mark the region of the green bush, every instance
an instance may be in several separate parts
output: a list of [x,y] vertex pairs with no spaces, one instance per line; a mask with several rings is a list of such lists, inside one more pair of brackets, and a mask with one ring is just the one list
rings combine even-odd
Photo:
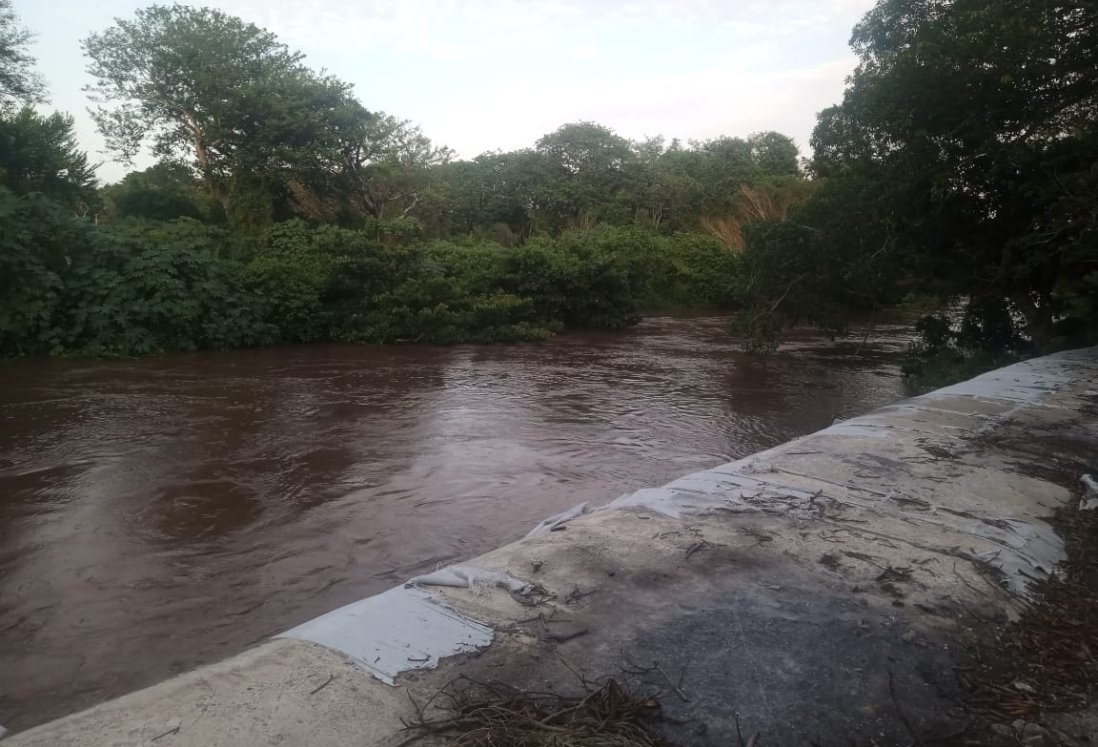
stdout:
[[187,219],[168,223],[132,223],[88,232],[89,242],[74,259],[66,277],[65,300],[60,324],[64,331],[64,351],[82,355],[134,355],[161,351],[240,347],[277,342],[277,329],[263,320],[260,299],[246,287],[241,266],[231,236],[220,230]]
[[261,299],[247,287],[239,248],[228,233],[188,220],[165,223],[137,222],[99,228],[74,218],[45,199],[36,196],[18,197],[0,190],[0,353],[5,357],[36,355],[127,356],[163,351],[267,344],[279,340],[278,329],[264,320]]
[[0,355],[7,357],[56,354],[62,350],[63,331],[58,320],[65,288],[65,277],[69,272],[74,254],[78,254],[89,242],[87,226],[73,219],[66,210],[40,195],[18,197],[6,188],[0,187]]
[[371,229],[358,231],[294,221],[272,225],[258,238],[245,240],[225,229],[185,218],[164,222],[130,219],[97,227],[77,219],[44,198],[0,192],[0,356],[39,355],[132,356],[171,350],[244,347],[287,342],[340,341],[382,343],[415,342],[441,344],[542,340],[566,328],[617,328],[638,321],[642,309],[726,306],[736,259],[715,243],[697,235],[663,236],[636,229],[600,229],[570,232],[508,248],[493,242],[395,244]]

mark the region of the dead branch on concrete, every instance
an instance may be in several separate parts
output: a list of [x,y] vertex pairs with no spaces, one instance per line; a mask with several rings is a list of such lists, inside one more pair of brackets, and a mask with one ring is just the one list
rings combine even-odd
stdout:
[[887,568],[876,562],[875,556],[872,556],[864,553],[853,551],[847,551],[843,550],[842,554],[847,557],[857,560],[859,560],[874,566],[884,571]]
[[749,527],[740,527],[739,532],[756,540],[756,546],[773,541],[774,537],[772,534]]
[[589,692],[593,689],[601,685],[597,680],[592,680],[587,677],[567,660],[564,656],[558,655],[559,662],[576,677],[585,692]]
[[596,587],[583,592],[577,584],[562,600],[564,603],[570,605],[588,596],[591,596],[600,590]]
[[555,643],[562,644],[588,634],[590,630],[589,628],[577,625],[573,625],[573,627],[564,630],[550,631],[546,627],[544,636],[544,640],[550,641]]
[[706,540],[700,540],[686,549],[685,554],[685,559],[688,560],[694,554],[700,551],[708,548],[709,544]]
[[756,747],[762,734],[757,732],[748,740],[745,741],[742,733],[739,712],[734,713],[738,741],[740,746],[741,747]]
[[909,567],[901,566],[895,567],[889,564],[875,579],[878,583],[889,582],[894,582],[907,583],[913,581],[912,575],[913,571]]
[[179,733],[181,727],[178,724],[170,729],[151,738],[150,741],[153,742],[157,741],[162,738],[170,735]]
[[682,689],[682,687],[686,672],[685,667],[681,670],[677,683],[670,678],[666,671],[662,669],[657,661],[653,661],[652,666],[647,666],[639,665],[632,661],[626,653],[622,651],[622,657],[628,666],[622,668],[623,673],[635,675],[640,675],[652,673],[656,673],[662,676],[672,691],[684,702],[689,702],[690,698],[685,693]]
[[321,684],[316,687],[308,694],[315,695],[326,687],[332,682],[334,678],[334,674],[329,674],[328,678]]
[[776,470],[783,473],[805,478],[848,490],[858,491],[881,497],[889,495],[881,491],[850,484],[831,481],[815,476],[797,472],[781,467],[777,467]]
[[530,584],[530,585],[521,592],[516,591],[505,585],[503,586],[515,601],[524,606],[531,607],[535,607],[543,604],[547,604],[556,596],[539,583]]

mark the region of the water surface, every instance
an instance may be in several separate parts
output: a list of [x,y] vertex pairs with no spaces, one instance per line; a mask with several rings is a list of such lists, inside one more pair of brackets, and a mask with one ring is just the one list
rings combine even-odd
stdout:
[[23,362],[0,367],[0,725],[23,729],[228,655],[296,624],[447,562],[468,558],[519,537],[542,518],[586,500],[599,505],[627,492],[749,454],[904,396],[894,357],[903,341],[897,328],[878,329],[871,337],[841,344],[804,336],[764,358],[743,354],[721,318],[653,318],[625,332],[570,335],[537,345],[456,348],[311,346],[169,356],[132,362]]

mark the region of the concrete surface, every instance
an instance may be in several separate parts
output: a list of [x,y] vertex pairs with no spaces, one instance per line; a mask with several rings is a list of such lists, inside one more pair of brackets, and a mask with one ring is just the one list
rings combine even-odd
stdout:
[[400,720],[457,674],[574,693],[577,670],[591,677],[611,675],[643,691],[661,691],[670,737],[684,744],[738,745],[737,728],[765,744],[910,744],[910,723],[926,736],[957,731],[955,667],[964,663],[971,647],[1016,613],[1031,581],[1053,572],[1064,557],[1064,543],[1047,520],[1072,498],[1072,489],[1098,447],[1098,348],[1030,360],[848,421],[760,454],[619,498],[600,510],[578,509],[543,522],[531,536],[462,565],[326,615],[236,657],[7,739],[5,745],[396,745],[406,738]]

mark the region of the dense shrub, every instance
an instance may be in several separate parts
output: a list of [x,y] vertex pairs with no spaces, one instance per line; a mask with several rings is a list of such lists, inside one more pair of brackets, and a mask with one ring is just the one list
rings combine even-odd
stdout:
[[313,227],[299,220],[274,225],[259,240],[244,240],[225,229],[184,218],[165,222],[132,219],[97,228],[36,195],[18,197],[4,190],[0,195],[0,350],[2,357],[34,355],[127,356],[170,350],[244,347],[282,342],[343,341],[379,343],[417,342],[439,344],[541,340],[567,327],[617,328],[637,321],[645,308],[726,306],[734,258],[714,242],[699,236],[661,236],[636,229],[601,229],[567,232],[556,239],[540,238],[512,248],[489,242],[396,245],[372,228],[356,231],[329,226]]
[[182,350],[266,344],[280,339],[278,327],[264,318],[264,299],[248,287],[246,270],[228,233],[191,221],[122,224],[101,229],[74,218],[37,196],[19,197],[0,192],[0,354],[6,357],[29,355],[75,355],[114,356],[144,354],[168,349]]
[[71,265],[71,257],[89,244],[88,228],[71,219],[63,208],[40,195],[21,198],[0,186],[0,355],[6,357],[60,352],[64,332],[57,320],[65,287],[65,277]]

